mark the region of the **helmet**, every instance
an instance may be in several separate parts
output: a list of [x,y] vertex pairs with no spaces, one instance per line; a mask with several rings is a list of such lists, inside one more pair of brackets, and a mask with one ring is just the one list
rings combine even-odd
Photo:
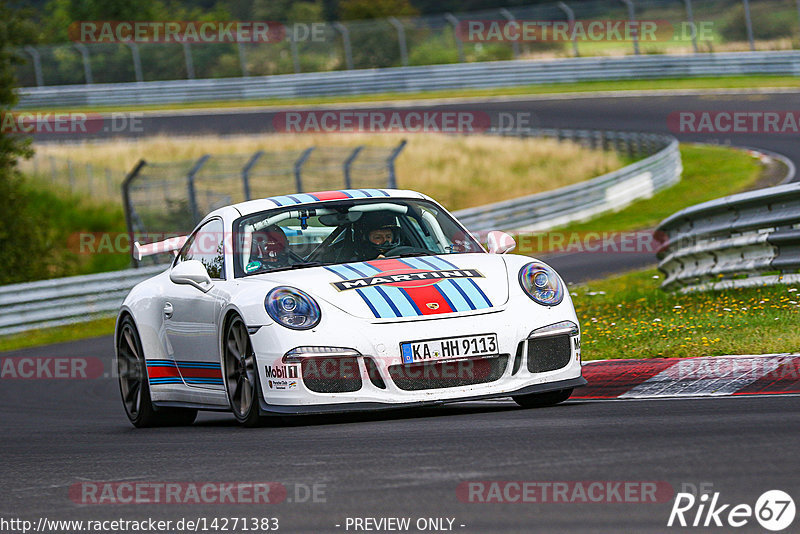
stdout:
[[[400,244],[400,227],[394,214],[390,212],[382,211],[365,212],[354,225],[355,241],[364,253],[376,256],[384,253]],[[387,231],[391,231],[390,235]]]
[[277,225],[271,225],[264,229],[253,233],[250,260],[257,260],[264,264],[277,264],[286,263],[289,244],[286,236],[283,230]]

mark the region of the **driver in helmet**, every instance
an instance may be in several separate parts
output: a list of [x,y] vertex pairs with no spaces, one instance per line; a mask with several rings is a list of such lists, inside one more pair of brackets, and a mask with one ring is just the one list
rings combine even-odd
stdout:
[[266,228],[253,233],[251,251],[249,263],[244,267],[247,273],[261,270],[288,266],[290,264],[289,255],[289,242],[282,228],[277,225],[271,225]]
[[394,214],[390,212],[365,212],[359,220],[354,224],[355,252],[358,260],[363,261],[381,258],[385,257],[386,252],[400,245],[400,227]]

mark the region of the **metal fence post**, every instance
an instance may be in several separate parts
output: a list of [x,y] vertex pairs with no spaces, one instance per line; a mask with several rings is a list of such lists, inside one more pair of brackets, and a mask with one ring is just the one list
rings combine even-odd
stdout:
[[401,62],[403,66],[408,66],[408,53],[406,40],[404,28],[401,22],[395,17],[388,17],[388,22],[396,29],[401,58]]
[[245,77],[249,76],[246,63],[247,60],[244,45],[242,42],[237,42],[238,53],[242,72],[242,76]]
[[85,84],[92,84],[93,80],[90,59],[89,50],[84,44],[80,43],[74,43],[74,47],[81,53],[84,70]]
[[32,46],[25,46],[23,49],[32,57],[34,66],[34,72],[37,85],[40,87],[44,85],[40,54],[36,48]]
[[619,0],[627,6],[628,12],[629,20],[631,24],[631,34],[633,38],[633,46],[635,56],[640,54],[639,48],[638,33],[639,33],[636,24],[635,8],[634,5],[633,0]]
[[[499,11],[501,15],[505,17],[510,23],[516,24],[519,26],[514,16],[509,10],[505,8],[501,8]],[[514,58],[518,58],[520,54],[520,48],[519,44],[518,39],[512,40],[512,47]]]
[[75,189],[75,178],[74,169],[71,160],[67,158],[68,175],[70,192],[73,193]]
[[797,0],[796,2],[797,6],[798,16],[798,21],[800,24],[800,0]]
[[395,147],[387,160],[388,178],[388,188],[397,188],[397,182],[394,163],[396,159],[407,143],[407,140],[403,139],[396,148]]
[[575,20],[574,11],[566,4],[562,1],[558,2],[558,7],[565,13],[567,17],[570,30],[573,50],[573,54],[576,58],[580,56],[578,48],[577,38],[577,34],[574,29],[575,24]]
[[697,29],[694,20],[693,13],[692,4],[691,0],[683,0],[685,5],[687,15],[687,19],[689,23],[691,31],[691,36],[693,47],[694,52],[697,53],[699,52],[697,41]]
[[350,39],[349,30],[342,23],[338,22],[334,22],[333,25],[336,30],[339,31],[342,36],[345,56],[346,65],[348,70],[353,70],[354,68],[351,44]]
[[463,43],[459,36],[458,28],[459,26],[459,20],[455,16],[448,12],[444,14],[445,19],[452,25],[458,53],[459,59],[461,63],[465,62],[465,56],[463,47]]
[[[133,221],[134,213],[129,191],[131,181],[136,178],[142,169],[146,164],[146,160],[140,159],[130,172],[126,176],[121,185],[121,189],[127,229],[130,242],[133,243],[134,239],[134,234]],[[134,267],[139,267],[139,261],[132,257]]]
[[743,0],[743,3],[745,15],[745,20],[747,33],[750,49],[751,51],[755,51],[754,40],[753,28],[752,23],[749,0]]
[[352,187],[351,180],[351,168],[352,164],[355,160],[360,152],[363,150],[364,146],[362,145],[355,148],[351,154],[347,157],[343,164],[343,173],[344,177],[345,189],[349,189]]
[[143,80],[141,60],[139,52],[138,47],[135,43],[131,42],[124,43],[130,48],[132,54],[132,58],[134,66],[135,76],[137,82],[142,82]]
[[54,185],[57,183],[57,176],[55,159],[53,156],[49,156],[51,173],[51,180]]
[[294,71],[296,73],[301,73],[301,68],[299,58],[298,46],[296,41],[295,28],[292,28],[292,30],[288,31],[289,38],[290,50],[292,58]]
[[187,174],[187,187],[189,206],[194,220],[194,224],[197,224],[201,218],[198,207],[194,180],[195,176],[211,156],[207,154],[199,158],[195,164]]
[[109,168],[105,168],[105,172],[107,191],[108,196],[111,197],[113,196],[113,187],[111,171]]
[[245,165],[242,170],[242,177],[245,199],[247,200],[251,200],[251,190],[250,186],[249,175],[251,170],[262,156],[265,153],[262,151],[257,151],[248,161]]
[[301,155],[295,162],[293,167],[296,187],[298,193],[303,192],[302,179],[302,167],[310,156],[315,147],[310,147],[304,151]]
[[195,74],[192,55],[189,43],[185,42],[182,44],[187,72],[187,79],[195,79]]

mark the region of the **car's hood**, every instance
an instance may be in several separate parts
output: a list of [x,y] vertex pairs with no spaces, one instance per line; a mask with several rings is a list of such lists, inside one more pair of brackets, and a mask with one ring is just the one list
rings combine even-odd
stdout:
[[422,318],[432,316],[478,313],[505,304],[508,298],[508,276],[505,262],[500,256],[483,253],[471,253],[394,259],[394,258],[285,271],[248,278],[244,280],[267,279],[272,282],[301,289],[352,315],[366,319]]

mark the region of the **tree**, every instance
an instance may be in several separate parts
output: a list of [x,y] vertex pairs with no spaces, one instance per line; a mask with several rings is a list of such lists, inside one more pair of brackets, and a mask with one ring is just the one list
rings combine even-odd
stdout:
[[[6,0],[0,0],[0,113],[7,113],[16,103],[14,66],[22,60],[12,52],[11,47],[21,41],[24,34],[24,29],[23,25],[16,15],[7,5]],[[28,155],[27,143],[16,137],[9,135],[0,128],[0,170],[5,178],[8,172],[14,170],[19,157]]]
[[127,0],[48,0],[44,11],[48,14],[44,19],[42,40],[53,43],[69,42],[69,28],[71,24],[80,21],[128,21],[169,19],[168,11],[159,0],[138,0],[134,2]]
[[[0,196],[3,202],[3,208],[0,212],[0,284],[47,277],[50,260],[47,256],[46,237],[37,231],[34,215],[31,211],[25,189],[16,166],[19,158],[29,157],[32,153],[28,142],[0,128]],[[11,47],[21,42],[25,37],[26,33],[24,20],[20,19],[17,13],[9,8],[5,0],[0,0],[0,117],[6,116],[16,103],[14,67],[20,60],[12,51]],[[31,262],[31,257],[45,257],[41,263]]]

